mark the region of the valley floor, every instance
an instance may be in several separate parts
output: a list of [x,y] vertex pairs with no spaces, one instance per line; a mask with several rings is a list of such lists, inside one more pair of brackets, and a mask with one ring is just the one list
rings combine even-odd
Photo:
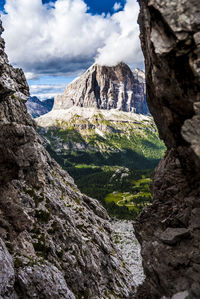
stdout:
[[115,217],[119,219],[134,219],[143,208],[151,204],[152,199],[150,191],[151,178],[151,173],[165,153],[165,147],[158,135],[157,129],[151,116],[147,116],[115,110],[101,110],[88,108],[73,107],[66,110],[54,110],[36,120],[39,126],[38,130],[45,142],[47,149],[53,158],[74,178],[75,182],[80,190],[89,196],[99,200],[107,210],[111,217]]

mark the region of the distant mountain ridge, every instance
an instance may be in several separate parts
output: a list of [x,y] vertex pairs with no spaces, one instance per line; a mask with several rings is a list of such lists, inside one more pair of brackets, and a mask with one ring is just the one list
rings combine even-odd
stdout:
[[149,112],[146,102],[145,87],[145,73],[137,68],[133,73],[127,64],[121,62],[118,65],[111,67],[94,64],[85,72],[81,76],[77,78],[67,86],[63,94],[55,97],[54,110],[58,110],[67,109],[76,106],[87,108],[105,109],[106,110],[115,109],[126,112],[134,112],[140,114],[148,114]]
[[[39,134],[43,139],[46,147],[52,157],[66,170],[71,174],[81,191],[90,196],[97,198],[108,210],[110,215],[120,217],[135,217],[144,205],[151,202],[151,196],[148,188],[150,171],[156,166],[164,154],[165,148],[158,135],[153,119],[148,112],[145,93],[145,73],[138,69],[132,72],[128,66],[122,63],[115,67],[106,67],[94,65],[65,88],[64,94],[55,98],[55,103],[52,111],[36,119]],[[141,179],[144,186],[138,192],[138,200],[135,194],[138,183],[134,183],[135,179]],[[134,208],[129,204],[130,194],[139,205]],[[118,202],[127,198],[126,203],[118,206]],[[120,172],[120,181],[111,178],[117,178]]]
[[39,100],[40,99],[35,96],[31,97],[30,97],[26,103],[27,109],[29,113],[34,118],[36,118],[49,112],[52,110],[54,102],[54,98],[50,98],[43,101]]

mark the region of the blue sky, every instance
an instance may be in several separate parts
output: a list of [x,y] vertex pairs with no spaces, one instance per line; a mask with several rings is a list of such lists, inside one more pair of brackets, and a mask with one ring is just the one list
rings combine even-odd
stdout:
[[93,64],[94,62],[111,66],[123,61],[133,68],[138,67],[143,68],[143,58],[140,47],[139,38],[139,29],[137,23],[137,19],[139,8],[137,0],[45,0],[0,0],[0,9],[2,12],[2,20],[5,30],[3,34],[6,44],[6,51],[10,61],[14,66],[23,68],[30,86],[31,93],[45,98],[61,92],[67,84]]
[[4,7],[5,1],[6,0],[1,0],[0,3],[0,10],[2,11]]
[[85,0],[86,4],[90,7],[89,12],[93,13],[97,13],[100,14],[104,12],[105,13],[109,13],[113,14],[114,11],[113,10],[114,5],[116,2],[121,4],[121,8],[118,10],[122,10],[124,7],[126,1],[124,0],[120,1],[110,0],[103,0],[99,1],[89,0]]
[[[118,10],[122,10],[123,9],[126,2],[126,0],[121,0],[117,1],[113,0],[84,0],[84,1],[87,5],[89,7],[88,12],[93,14],[97,14],[108,13],[113,14],[114,12],[113,7],[116,2],[121,4],[121,8]],[[47,3],[52,2],[51,0],[43,0],[43,3]],[[57,0],[53,0],[54,3]]]
[[[123,9],[126,2],[126,0],[121,0],[117,1],[113,0],[84,0],[84,1],[87,5],[89,7],[88,12],[93,14],[97,14],[108,13],[113,14],[114,12],[113,7],[116,2],[121,4],[121,8],[118,10],[122,10]],[[0,9],[1,11],[5,8],[4,7],[6,0],[0,0]],[[43,4],[51,2],[56,2],[56,0],[42,0]]]

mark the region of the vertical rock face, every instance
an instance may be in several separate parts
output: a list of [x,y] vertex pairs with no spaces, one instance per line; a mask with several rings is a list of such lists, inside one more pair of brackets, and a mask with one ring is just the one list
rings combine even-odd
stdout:
[[200,237],[200,185],[199,181],[200,175],[200,67],[200,2],[196,0],[189,1],[179,0],[174,1],[168,0],[140,0],[141,10],[139,19],[141,34],[141,42],[145,60],[146,70],[147,100],[150,111],[153,116],[158,127],[161,138],[165,141],[168,150],[164,159],[155,171],[152,189],[154,201],[152,205],[140,215],[136,224],[136,232],[142,246],[143,263],[147,278],[148,293],[154,298],[159,298],[164,295],[169,297],[180,292],[180,298],[200,298],[200,262],[199,257]]
[[12,295],[13,295],[14,287],[15,276],[14,275],[14,269],[12,257],[10,255],[5,245],[1,239],[0,240],[0,264],[1,276],[0,280],[1,284],[0,289],[0,297],[2,298],[9,299],[11,294]]
[[132,111],[143,114],[147,114],[148,110],[145,97],[145,80],[142,71],[137,70],[132,73],[129,67],[125,63],[121,63],[113,67],[103,66],[95,64],[90,67],[87,71],[66,87],[63,95],[55,97],[54,109],[67,109],[76,106],[87,108],[94,108],[110,110],[111,109],[115,109],[128,112]]
[[[113,245],[108,217],[105,211],[96,201],[81,194],[74,184],[72,178],[58,166],[56,162],[52,160],[43,147],[41,140],[35,130],[33,122],[26,109],[25,102],[29,95],[28,87],[22,70],[12,68],[8,63],[7,57],[4,51],[4,41],[0,38],[0,265],[1,271],[0,298],[68,298],[128,298],[132,291],[132,284],[129,275]],[[0,22],[0,34],[3,29]]]
[[133,71],[134,83],[133,92],[134,102],[134,106],[136,113],[140,113],[145,115],[150,113],[149,112],[149,111],[146,100],[146,87],[145,78],[145,74],[142,70],[138,69],[136,69]]

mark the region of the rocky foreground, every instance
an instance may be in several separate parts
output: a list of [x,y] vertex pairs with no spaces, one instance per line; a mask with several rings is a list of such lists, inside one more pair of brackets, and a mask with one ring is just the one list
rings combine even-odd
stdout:
[[124,260],[128,265],[131,272],[133,276],[134,281],[136,285],[137,286],[141,285],[144,280],[144,274],[142,264],[142,260],[140,252],[141,249],[138,241],[135,236],[132,221],[122,220],[112,220],[111,224],[112,226],[114,237],[114,241],[116,245],[119,249],[123,256]]
[[[133,284],[132,279],[114,245],[111,235],[111,228],[109,224],[107,214],[97,201],[81,194],[75,185],[72,178],[53,161],[44,148],[41,140],[35,129],[35,124],[27,112],[25,103],[29,95],[28,87],[22,70],[12,68],[8,63],[7,57],[4,51],[4,41],[0,37],[0,68],[1,72],[0,81],[0,267],[1,271],[0,286],[0,297],[4,299],[17,298],[59,298],[93,298],[130,298],[133,291]],[[2,27],[0,23],[0,33],[2,33]]]
[[[110,237],[110,231],[105,212],[96,201],[82,195],[77,191],[71,179],[46,153],[34,128],[34,124],[27,114],[24,101],[28,95],[28,88],[22,71],[16,70],[9,66],[3,50],[4,44],[1,38],[0,43],[0,66],[1,70],[0,89],[0,153],[0,216],[1,226],[0,261],[2,272],[0,294],[2,298],[13,298],[15,293],[22,298],[107,298],[131,298],[131,284],[126,270],[121,263]],[[137,298],[200,298],[200,261],[199,257],[200,239],[200,183],[200,147],[199,143],[200,111],[199,105],[200,75],[199,65],[200,59],[200,4],[198,0],[185,1],[157,0],[140,0],[141,9],[140,18],[141,38],[147,73],[147,99],[151,113],[154,117],[160,133],[168,148],[167,154],[156,170],[154,177],[153,190],[154,201],[152,206],[145,210],[139,217],[135,226],[137,235],[142,247],[143,264],[146,277],[146,282],[137,294]]]
[[[160,134],[168,149],[165,157],[160,163],[155,172],[152,189],[154,201],[152,206],[142,212],[135,226],[138,238],[142,246],[143,265],[146,276],[146,285],[143,285],[143,291],[147,289],[146,298],[159,298],[164,295],[168,298],[200,298],[200,257],[199,253],[200,247],[200,170],[200,106],[199,102],[200,98],[200,2],[196,0],[189,1],[153,0],[149,1],[140,0],[141,10],[139,19],[141,34],[142,49],[145,57],[147,92],[147,100],[150,111],[154,118]],[[145,298],[144,292],[139,298]]]

